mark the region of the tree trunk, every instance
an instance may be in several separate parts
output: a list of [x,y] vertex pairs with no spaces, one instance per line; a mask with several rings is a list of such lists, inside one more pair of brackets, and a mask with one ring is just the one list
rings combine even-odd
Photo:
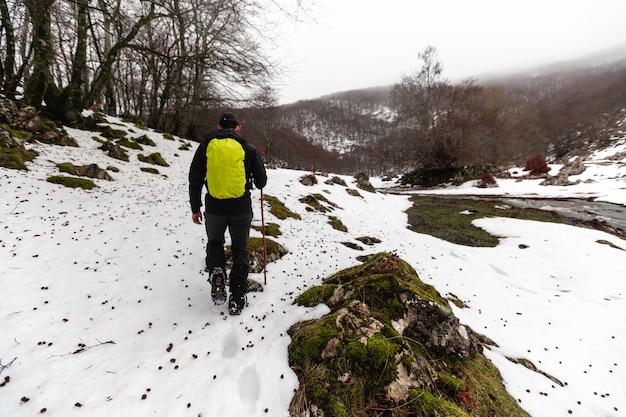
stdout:
[[6,44],[6,53],[4,61],[0,67],[0,80],[4,80],[1,91],[8,96],[15,95],[18,83],[18,79],[16,79],[14,70],[15,68],[15,39],[13,26],[6,1],[7,0],[0,0],[0,14],[1,24],[4,30],[5,35],[4,37]]
[[55,84],[50,70],[53,64],[52,40],[51,29],[50,7],[52,3],[47,0],[32,0],[25,2],[27,10],[30,15],[33,28],[33,39],[34,51],[32,73],[25,83],[24,90],[24,101],[39,109],[47,98],[53,98],[59,96],[59,90]]

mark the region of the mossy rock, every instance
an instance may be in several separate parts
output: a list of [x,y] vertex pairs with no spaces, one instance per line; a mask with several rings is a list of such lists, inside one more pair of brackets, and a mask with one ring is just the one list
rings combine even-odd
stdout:
[[[341,285],[345,284],[356,285],[381,285],[380,290],[384,290],[388,286],[379,281],[385,281],[384,275],[389,275],[393,277],[400,283],[398,288],[404,288],[403,292],[410,292],[414,293],[421,298],[448,308],[450,307],[446,299],[442,297],[434,287],[421,281],[413,267],[393,253],[382,252],[370,256],[360,265],[345,269],[336,273],[325,280],[324,283]],[[394,288],[387,288],[390,290],[396,289]]]
[[164,159],[161,155],[161,154],[157,152],[158,153],[153,153],[145,157],[142,153],[138,155],[138,159],[143,162],[155,165],[157,165],[166,167],[170,166],[169,165]]
[[138,143],[132,139],[126,138],[124,138],[117,141],[116,142],[117,144],[126,148],[137,150],[143,150],[143,147]]
[[155,174],[157,175],[161,173],[158,170],[158,169],[150,167],[142,167],[139,169],[143,172],[146,172],[151,174]]
[[156,143],[145,134],[142,135],[134,139],[135,142],[142,145],[155,147],[156,145]]
[[347,232],[348,228],[342,223],[341,219],[335,216],[329,216],[329,220],[328,223],[334,228],[332,229],[338,230],[343,232]]
[[[300,388],[295,393],[290,408],[291,416],[321,413],[326,416],[366,416],[376,409],[376,415],[458,416],[490,417],[496,415],[516,417],[529,417],[506,391],[495,366],[480,353],[474,333],[469,330],[466,342],[475,347],[462,354],[453,343],[449,350],[432,345],[433,335],[438,335],[443,327],[441,323],[448,325],[448,333],[443,333],[443,338],[454,337],[450,331],[460,325],[447,304],[434,288],[422,282],[411,266],[393,254],[383,252],[366,258],[363,264],[342,271],[324,280],[324,284],[307,290],[295,302],[311,307],[323,301],[332,311],[320,319],[298,323],[289,330],[292,340],[288,353],[289,362],[300,379]],[[426,336],[419,334],[417,322],[429,322],[434,316],[433,329],[426,329]]]
[[104,126],[99,129],[101,135],[105,138],[111,140],[122,140],[127,138],[127,132],[123,130],[117,129],[115,129],[108,125]]
[[269,212],[279,219],[284,220],[288,218],[293,218],[297,220],[301,219],[300,215],[290,210],[277,198],[273,196],[265,194],[264,197],[264,201],[267,202],[270,208]]
[[302,197],[299,201],[303,203],[308,205],[311,210],[319,211],[323,213],[329,212],[340,207],[334,203],[329,200],[321,194],[317,193],[316,194],[312,194]]
[[[249,269],[251,273],[261,273],[264,269],[264,262],[271,263],[283,257],[288,252],[284,247],[274,240],[267,238],[266,239],[254,237],[250,237],[248,241]],[[232,268],[232,250],[230,246],[225,247],[226,264],[227,268]],[[264,251],[264,244],[265,246],[265,254]]]
[[376,244],[381,243],[381,240],[377,238],[368,236],[361,236],[363,237],[358,237],[355,239],[366,245],[371,246],[375,245]]
[[325,184],[330,185],[340,185],[346,187],[347,185],[345,181],[339,177],[338,176],[334,176],[325,181]]
[[341,242],[343,245],[351,249],[359,251],[364,251],[364,248],[361,246],[353,242]]
[[114,143],[110,141],[105,141],[99,149],[106,151],[109,157],[120,160],[128,162],[129,158],[128,152],[119,145]]
[[[281,235],[282,235],[282,233],[280,229],[280,225],[271,222],[265,225],[265,235],[268,236],[277,237]],[[253,229],[260,232],[264,232],[262,226],[252,226]]]
[[91,178],[98,179],[102,179],[106,180],[111,181],[112,179],[105,169],[100,168],[97,164],[91,164],[79,166],[73,165],[75,164],[68,162],[57,164],[58,169],[62,172],[74,175]]
[[12,137],[18,139],[23,139],[30,138],[33,136],[31,132],[15,129],[12,128],[12,127],[5,123],[1,123],[0,125],[0,129],[5,130]]
[[93,181],[86,179],[73,177],[57,176],[52,176],[47,179],[48,183],[49,182],[62,185],[66,187],[73,188],[80,188],[89,190],[96,187],[96,185]]
[[28,170],[26,163],[35,159],[38,154],[36,151],[28,150],[18,146],[6,146],[0,145],[0,166],[11,169],[24,170]]

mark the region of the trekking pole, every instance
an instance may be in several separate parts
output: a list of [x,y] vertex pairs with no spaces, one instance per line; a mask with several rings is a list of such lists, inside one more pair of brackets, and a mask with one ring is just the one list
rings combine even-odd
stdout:
[[264,206],[263,202],[264,200],[263,195],[263,191],[261,188],[260,192],[261,208],[262,225],[263,247],[263,258],[264,280],[264,285],[267,285],[267,261],[266,240],[265,226],[264,215]]

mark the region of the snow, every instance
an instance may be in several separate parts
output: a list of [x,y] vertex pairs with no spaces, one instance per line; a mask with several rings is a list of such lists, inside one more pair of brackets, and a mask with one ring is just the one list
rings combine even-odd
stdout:
[[[269,183],[263,193],[277,197],[303,218],[279,221],[265,209],[265,221],[279,223],[283,234],[276,239],[290,251],[284,258],[268,265],[265,292],[249,294],[249,305],[240,316],[228,316],[225,305],[213,306],[204,268],[205,228],[192,224],[187,195],[187,172],[194,150],[179,150],[182,140],[165,140],[160,134],[125,125],[116,117],[109,120],[137,137],[146,133],[159,147],[130,152],[131,163],[113,160],[98,148],[94,133],[68,129],[81,148],[35,145],[41,153],[26,172],[0,169],[2,201],[0,208],[0,329],[0,417],[44,415],[55,416],[288,416],[288,406],[299,382],[287,363],[288,328],[298,321],[320,317],[329,311],[325,305],[307,309],[293,304],[294,297],[336,271],[357,264],[357,255],[392,250],[415,267],[424,282],[434,285],[443,296],[455,294],[468,308],[453,308],[460,321],[498,343],[484,353],[499,367],[509,393],[534,417],[580,416],[626,416],[626,267],[626,242],[612,235],[578,227],[502,218],[476,219],[475,224],[502,238],[497,248],[469,248],[407,230],[406,209],[411,206],[407,196],[360,191],[361,197],[349,195],[343,186],[326,184],[320,175],[318,185],[307,187],[297,181],[305,172],[268,169]],[[471,183],[434,191],[443,194],[498,194],[507,196],[590,197],[626,205],[626,170],[620,161],[607,162],[605,150],[599,159],[590,158],[577,186],[541,187],[538,180],[500,179],[498,188],[478,189]],[[114,182],[99,181],[95,190],[70,189],[44,181],[48,176],[60,174],[54,164],[62,162],[118,167]],[[332,212],[348,227],[348,234],[332,229],[325,214],[307,211],[300,197],[319,192],[340,207]],[[136,154],[160,151],[170,166],[158,168],[162,176],[142,172]],[[362,236],[378,237],[382,242],[360,253],[340,243]],[[529,359],[537,368],[564,383],[562,387],[544,375],[509,361],[507,357]],[[255,225],[261,225],[260,192],[253,191]],[[263,283],[263,273],[250,275],[252,279]],[[341,177],[355,190],[354,178]],[[374,185],[389,184],[373,178]]]

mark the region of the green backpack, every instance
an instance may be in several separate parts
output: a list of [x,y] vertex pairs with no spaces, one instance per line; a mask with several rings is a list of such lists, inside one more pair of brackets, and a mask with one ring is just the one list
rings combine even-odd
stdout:
[[242,197],[246,191],[246,184],[247,180],[245,166],[245,151],[242,145],[236,139],[225,137],[227,138],[214,138],[209,141],[206,152],[207,160],[207,182],[209,194],[213,197],[219,199],[229,199]]

